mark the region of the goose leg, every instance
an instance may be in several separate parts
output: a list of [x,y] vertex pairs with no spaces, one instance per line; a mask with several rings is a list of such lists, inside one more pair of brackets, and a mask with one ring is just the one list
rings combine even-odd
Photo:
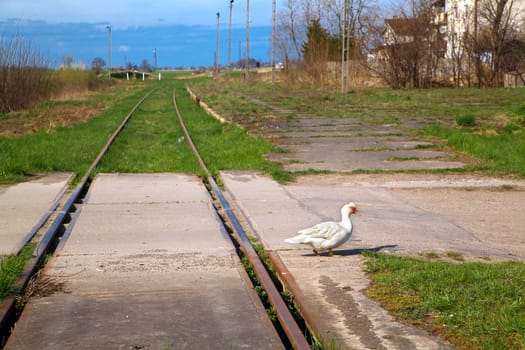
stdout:
[[318,251],[315,249],[313,249],[313,251],[318,257],[320,255]]
[[329,253],[330,257],[333,257],[334,254],[332,249],[330,247],[329,249]]

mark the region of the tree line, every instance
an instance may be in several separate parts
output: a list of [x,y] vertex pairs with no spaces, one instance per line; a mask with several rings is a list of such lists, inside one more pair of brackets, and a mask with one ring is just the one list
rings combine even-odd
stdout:
[[[394,88],[414,87],[418,88],[444,85],[490,87],[502,86],[505,72],[525,71],[525,29],[524,16],[517,0],[472,0],[471,6],[452,0],[406,0],[395,8],[387,9],[372,1],[353,0],[287,0],[278,15],[277,47],[288,71],[288,79],[315,85],[336,85],[345,72],[342,68],[346,65],[348,77],[355,85],[375,79]],[[446,4],[448,13],[444,14]]]

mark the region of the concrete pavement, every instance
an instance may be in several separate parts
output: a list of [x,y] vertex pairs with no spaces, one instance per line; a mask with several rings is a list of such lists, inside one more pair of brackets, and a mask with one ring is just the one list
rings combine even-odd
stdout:
[[0,186],[0,255],[15,254],[21,248],[24,237],[38,224],[40,220],[48,211],[51,206],[66,190],[73,176],[73,173],[49,173],[40,175],[29,181],[9,186]]
[[[31,299],[5,349],[104,348],[241,348],[279,348],[279,341],[265,318],[265,311],[257,307],[256,297],[242,282],[243,272],[232,246],[212,208],[209,197],[198,177],[176,174],[97,175],[85,203],[81,205],[68,240],[44,272],[63,283],[65,292]],[[525,202],[525,182],[469,176],[416,175],[412,174],[303,176],[293,183],[282,185],[265,176],[252,172],[222,172],[224,186],[268,248],[276,251],[297,282],[306,299],[305,307],[317,314],[322,322],[322,339],[338,349],[441,349],[449,347],[447,343],[420,330],[399,323],[363,294],[370,281],[363,272],[362,249],[406,254],[459,252],[467,259],[494,261],[509,259],[525,261],[525,216],[520,214]],[[294,235],[298,230],[325,220],[339,220],[339,207],[350,200],[357,204],[361,215],[353,216],[354,234],[350,240],[335,251],[336,257],[315,256],[309,248],[283,243],[284,239]]]
[[[487,261],[504,259],[525,260],[525,217],[519,214],[525,202],[525,182],[517,181],[447,176],[390,175],[322,176],[300,177],[296,183],[281,185],[267,177],[251,172],[222,172],[222,177],[226,188],[244,214],[248,222],[260,235],[267,248],[276,251],[297,282],[307,301],[304,307],[314,311],[322,321],[324,343],[345,349],[436,349],[449,348],[445,342],[424,332],[397,322],[376,303],[366,298],[364,291],[370,282],[363,272],[363,260],[359,254],[364,249],[415,255],[426,252],[459,252],[469,259],[480,259]],[[284,243],[284,239],[295,235],[298,230],[326,220],[340,220],[340,206],[354,200],[360,212],[360,216],[352,216],[354,232],[350,240],[335,251],[336,257],[315,256],[309,247]]]
[[281,345],[275,332],[252,290],[244,284],[242,267],[231,243],[212,207],[211,199],[198,177],[178,174],[116,175],[98,174],[91,187],[85,204],[81,205],[72,230],[66,243],[45,269],[45,274],[64,283],[64,293],[56,293],[47,297],[30,299],[5,349],[236,349],[242,348],[265,349],[278,349]]

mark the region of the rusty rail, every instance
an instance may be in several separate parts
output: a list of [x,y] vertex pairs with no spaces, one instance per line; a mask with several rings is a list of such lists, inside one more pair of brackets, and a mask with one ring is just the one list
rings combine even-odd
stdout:
[[[27,265],[21,277],[16,284],[16,288],[20,290],[26,287],[30,280],[38,271],[42,265],[47,254],[54,252],[64,232],[64,226],[68,223],[71,218],[71,213],[76,210],[75,205],[80,200],[88,185],[88,181],[93,171],[107,152],[111,145],[137,109],[156,89],[152,89],[145,96],[141,98],[123,120],[115,131],[108,140],[98,155],[88,169],[77,186],[69,195],[50,226],[44,234],[34,251],[33,257]],[[12,327],[18,318],[16,306],[16,297],[12,296],[5,299],[0,305],[0,348],[2,348],[10,334]],[[48,221],[54,211],[58,209],[59,204],[66,195],[65,191],[62,195],[52,206],[49,213],[44,216],[39,223],[39,230]],[[29,243],[38,232],[38,230],[32,230],[24,239],[25,244]]]
[[202,169],[206,174],[208,182],[211,188],[213,193],[219,201],[222,208],[226,216],[234,231],[241,249],[247,258],[255,273],[260,284],[266,291],[270,302],[276,311],[278,319],[291,345],[296,349],[310,349],[310,345],[305,338],[302,332],[274,284],[262,261],[253,247],[246,233],[231,208],[226,198],[214,180],[211,174],[193,142],[183,120],[177,105],[175,91],[173,93],[173,103],[187,142],[199,163]]

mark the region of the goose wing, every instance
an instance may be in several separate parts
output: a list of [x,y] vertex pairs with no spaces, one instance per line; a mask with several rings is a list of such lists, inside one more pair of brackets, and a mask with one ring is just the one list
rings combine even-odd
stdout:
[[317,224],[309,228],[298,231],[299,235],[306,236],[312,238],[331,239],[335,235],[341,232],[343,228],[339,223],[335,222],[322,222],[324,223]]

